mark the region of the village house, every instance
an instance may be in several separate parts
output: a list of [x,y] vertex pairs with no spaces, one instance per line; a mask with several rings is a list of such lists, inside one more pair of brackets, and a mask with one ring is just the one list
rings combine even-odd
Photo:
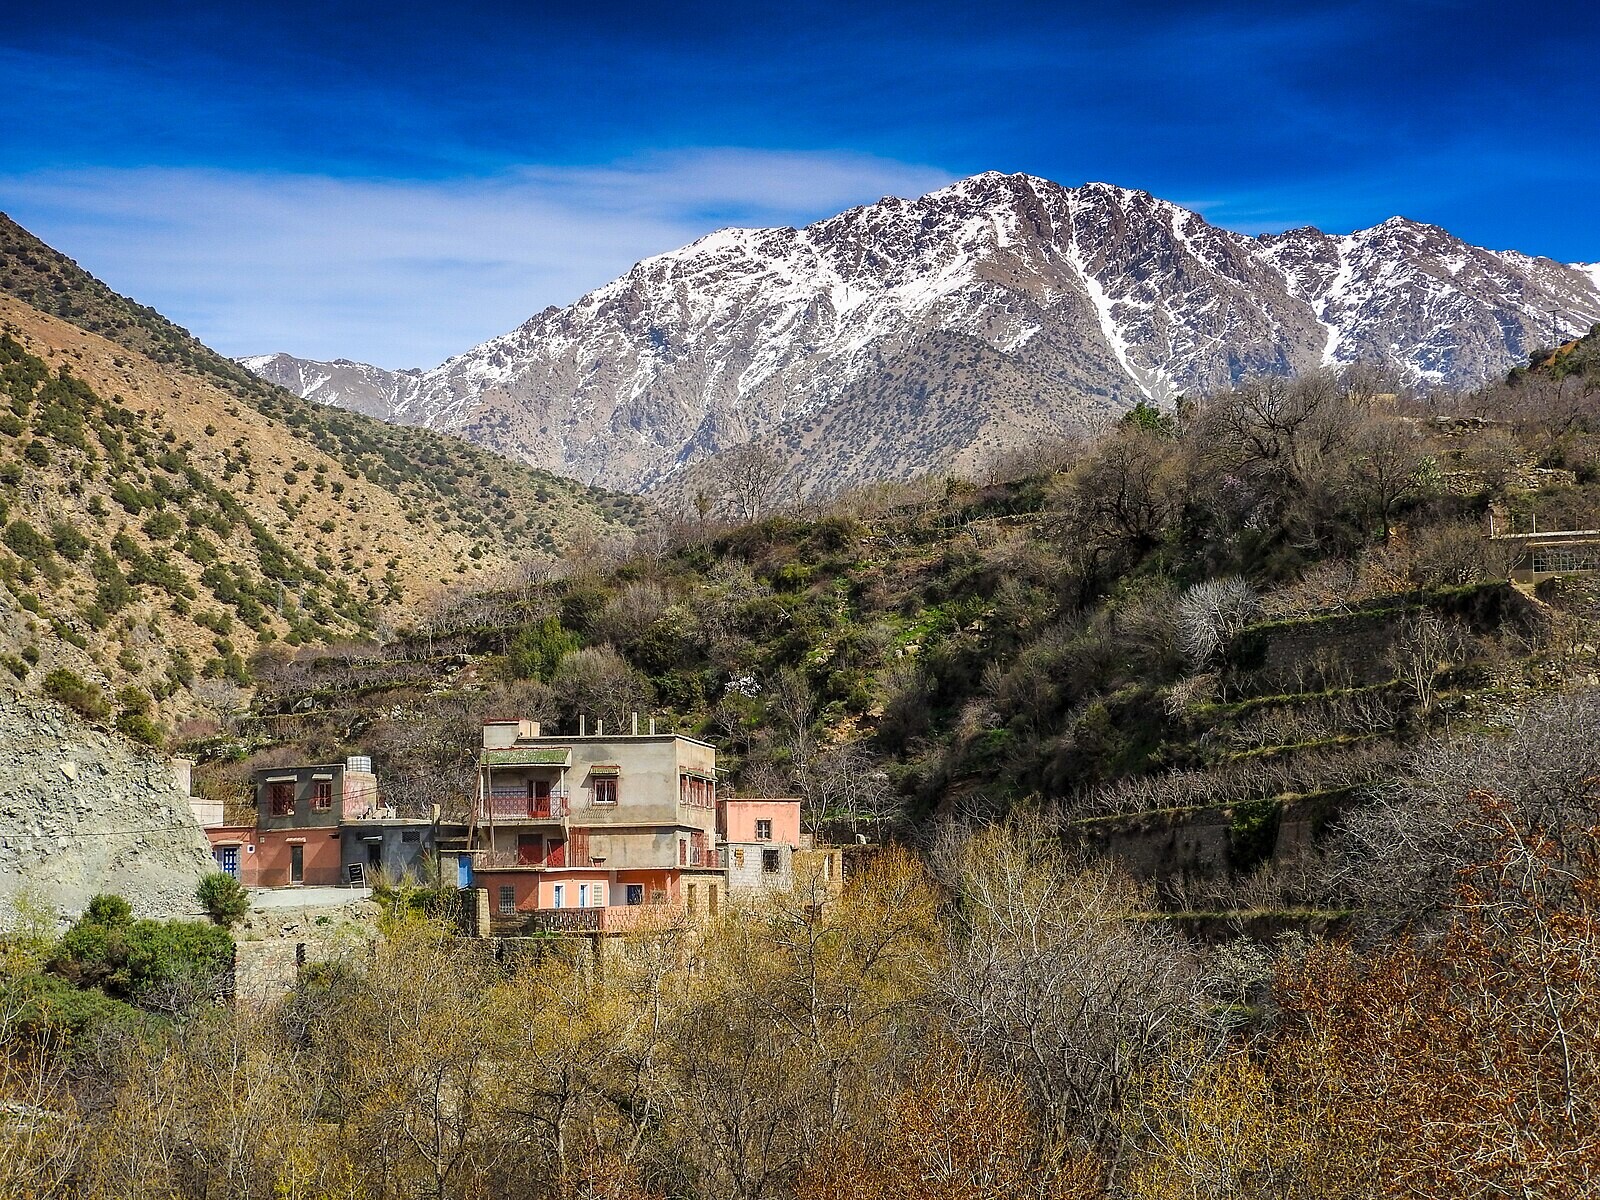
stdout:
[[402,816],[383,799],[369,757],[353,755],[342,762],[258,768],[252,776],[256,820],[248,824],[224,824],[220,804],[198,814],[220,869],[252,887],[367,885],[380,870],[389,877],[420,877],[440,829],[434,817]]
[[718,804],[717,821],[729,895],[788,892],[794,887],[796,855],[803,847],[799,799],[725,799]]
[[485,722],[469,865],[458,870],[458,884],[486,889],[496,928],[559,931],[619,931],[666,910],[716,913],[727,888],[716,843],[716,751],[710,744],[683,735],[644,733],[544,736],[536,722],[509,718]]
[[719,795],[715,746],[690,736],[639,731],[636,719],[627,733],[588,732],[582,721],[576,735],[545,735],[537,722],[510,718],[485,721],[473,825],[466,850],[459,855],[455,883],[475,893],[473,924],[478,933],[511,936],[540,933],[617,934],[645,930],[681,917],[715,917],[730,896],[792,891],[803,875],[805,885],[836,893],[843,884],[843,865],[838,849],[815,850],[801,830],[800,800],[726,798]]

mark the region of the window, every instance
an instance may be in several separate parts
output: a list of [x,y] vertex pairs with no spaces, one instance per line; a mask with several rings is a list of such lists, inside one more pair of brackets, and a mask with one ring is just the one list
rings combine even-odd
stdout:
[[745,862],[745,852],[743,848],[736,847],[733,851],[733,858],[734,866],[739,869],[743,869]]
[[644,892],[643,885],[633,884],[628,884],[626,887],[626,903],[630,906],[638,906],[643,904],[644,900]]
[[780,869],[780,858],[779,851],[775,848],[762,850],[762,868],[764,873],[777,873]]
[[560,909],[565,907],[565,894],[566,888],[564,884],[556,884],[553,889],[553,908]]
[[710,780],[682,773],[680,777],[680,803],[686,806],[705,808],[714,807],[714,785]]
[[688,845],[687,841],[680,839],[679,844],[679,850],[680,866],[687,865],[688,859]]
[[268,785],[269,811],[271,816],[284,816],[293,815],[294,786],[292,782],[275,782]]
[[316,811],[330,811],[332,806],[333,788],[331,780],[315,780],[312,785],[312,808]]
[[697,885],[691,882],[687,887],[687,907],[692,911],[695,909],[697,901]]
[[514,885],[501,885],[499,889],[499,914],[504,915],[513,915],[516,910],[516,899]]
[[613,805],[617,803],[618,789],[618,778],[614,777],[602,777],[594,779],[594,804],[600,804]]
[[755,823],[755,838],[759,841],[770,841],[772,838],[772,823],[770,819],[767,820],[757,820]]
[[402,843],[420,843],[420,831],[416,830],[407,830],[402,832]]
[[593,907],[603,907],[605,903],[604,890],[604,884],[600,883],[595,883],[592,888],[591,899],[591,903]]
[[580,883],[578,886],[578,907],[582,908],[586,908],[590,906],[590,885],[586,883]]

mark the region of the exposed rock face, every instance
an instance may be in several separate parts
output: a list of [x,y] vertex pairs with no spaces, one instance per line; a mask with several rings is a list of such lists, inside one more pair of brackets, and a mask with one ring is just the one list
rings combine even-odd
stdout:
[[392,373],[350,362],[312,363],[281,354],[245,361],[254,371],[303,394],[407,423],[452,430],[517,458],[621,489],[648,490],[675,476],[687,463],[764,434],[795,452],[811,488],[917,473],[1099,413],[1122,410],[1142,396],[1161,399],[1213,390],[1255,373],[1292,373],[1361,361],[1385,366],[1408,380],[1473,385],[1523,359],[1531,348],[1600,322],[1600,291],[1594,269],[1472,247],[1438,228],[1399,218],[1340,238],[1308,228],[1256,239],[1213,227],[1196,214],[1145,193],[1097,183],[1072,189],[1028,176],[984,173],[913,200],[889,198],[803,228],[728,229],[650,260],[566,308],[545,310],[514,330],[428,371]]
[[422,371],[394,371],[342,359],[327,363],[298,359],[286,353],[250,357],[239,360],[250,371],[305,398],[338,405],[343,408],[387,420],[405,404],[415,390]]
[[170,760],[136,750],[131,744],[93,729],[74,714],[49,701],[0,688],[0,900],[22,889],[69,915],[77,915],[96,893],[113,892],[127,899],[138,917],[196,915],[195,887],[202,875],[215,868],[208,844],[175,780]]

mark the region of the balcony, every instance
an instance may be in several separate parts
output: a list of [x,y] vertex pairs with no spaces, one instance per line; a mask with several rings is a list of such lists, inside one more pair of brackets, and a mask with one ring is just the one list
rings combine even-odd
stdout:
[[683,924],[686,919],[684,908],[676,903],[626,906],[549,909],[533,910],[527,914],[527,930],[531,933],[587,933],[616,934],[660,931]]
[[691,847],[688,857],[688,866],[695,868],[708,869],[721,869],[722,865],[721,851],[715,848]]
[[528,796],[524,788],[495,788],[479,804],[479,820],[500,823],[511,823],[533,821],[561,820],[569,815],[569,794],[565,791],[553,790],[546,796]]
[[557,869],[562,868],[594,868],[594,864],[587,852],[568,843],[544,848],[542,854],[534,855],[529,848],[524,847],[502,850],[477,852],[473,856],[475,869],[482,870],[513,868]]

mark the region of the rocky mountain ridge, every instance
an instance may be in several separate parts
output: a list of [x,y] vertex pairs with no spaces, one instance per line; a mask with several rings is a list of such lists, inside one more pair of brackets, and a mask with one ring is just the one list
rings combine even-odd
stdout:
[[[1150,194],[1093,182],[1074,189],[1029,176],[988,172],[912,200],[888,198],[802,228],[726,229],[643,263],[568,307],[546,309],[517,328],[427,371],[388,372],[353,362],[316,363],[281,354],[243,360],[253,371],[300,394],[404,423],[456,432],[510,456],[611,486],[644,491],[668,481],[688,463],[766,434],[792,449],[822,428],[828,436],[801,456],[807,484],[821,489],[864,478],[902,476],[960,462],[977,452],[1133,404],[1222,388],[1245,376],[1369,362],[1419,384],[1474,385],[1525,359],[1531,349],[1581,332],[1600,319],[1600,269],[1471,246],[1437,227],[1398,217],[1342,237],[1307,228],[1249,238]],[[883,413],[898,410],[908,421],[883,445]]]

